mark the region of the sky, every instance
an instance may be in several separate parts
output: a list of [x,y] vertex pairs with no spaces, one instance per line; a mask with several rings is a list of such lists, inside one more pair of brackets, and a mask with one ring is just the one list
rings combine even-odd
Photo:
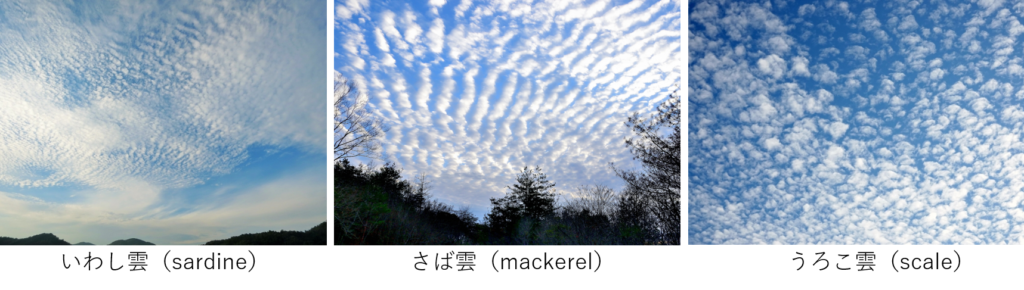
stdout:
[[1024,3],[998,0],[962,1],[828,1],[693,1],[689,3],[688,68],[689,130],[688,240],[690,244],[1019,244],[1024,242],[1024,142],[1024,94],[1020,36],[1023,31]]
[[107,244],[117,239],[138,238],[158,244],[199,244],[242,234],[275,230],[306,230],[326,220],[326,103],[327,11],[321,1],[262,1],[252,2],[148,1],[112,2],[0,1],[0,118],[0,228],[0,236],[22,238],[49,232],[71,243]]
[[489,198],[501,197],[524,166],[540,166],[561,193],[568,194],[578,185],[603,185],[618,189],[623,185],[608,164],[627,169],[637,167],[622,138],[632,135],[624,123],[632,112],[650,113],[681,84],[681,4],[677,1],[562,1],[473,1],[469,0],[393,1],[340,0],[335,2],[335,70],[354,82],[367,109],[391,128],[382,140],[383,158],[356,160],[363,163],[395,162],[408,180],[423,172],[433,181],[432,197],[457,208],[466,207],[480,219],[491,210]]

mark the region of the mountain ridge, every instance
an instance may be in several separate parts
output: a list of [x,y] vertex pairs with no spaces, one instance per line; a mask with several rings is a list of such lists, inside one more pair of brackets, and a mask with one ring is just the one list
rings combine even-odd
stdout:
[[[326,245],[327,230],[325,221],[305,231],[290,231],[286,230],[276,231],[269,231],[258,233],[247,233],[225,239],[210,241],[202,245]],[[44,233],[25,238],[15,238],[0,236],[0,245],[72,245],[72,244],[62,239],[51,233]],[[156,245],[153,243],[136,238],[123,239],[116,240],[108,245]],[[74,245],[96,245],[88,242],[79,242]]]

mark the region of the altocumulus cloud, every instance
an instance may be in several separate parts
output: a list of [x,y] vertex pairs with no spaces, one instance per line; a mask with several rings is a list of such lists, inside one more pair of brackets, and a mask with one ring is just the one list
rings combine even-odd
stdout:
[[1024,16],[1024,4],[1011,1],[976,1],[936,1],[865,1],[758,2],[698,1],[690,3],[689,44],[689,244],[1017,244],[1022,243],[1024,187],[1024,92],[1020,80],[1024,76],[1017,38],[1024,30],[1019,18]]
[[381,116],[392,128],[383,141],[384,160],[396,163],[410,176],[425,172],[435,180],[434,196],[454,206],[467,206],[479,217],[489,209],[488,197],[500,197],[515,175],[524,165],[539,165],[563,191],[582,184],[621,185],[607,164],[612,162],[621,167],[635,166],[622,139],[632,133],[623,123],[632,111],[650,112],[673,91],[680,78],[681,44],[681,7],[679,1],[468,1],[396,1],[385,3],[353,0],[335,2],[336,70],[354,82],[371,113]]
[[200,2],[196,1],[67,4],[55,1],[5,1],[0,4],[0,134],[0,235],[20,237],[50,231],[71,242],[107,243],[115,239],[138,237],[158,243],[198,243],[248,232],[275,229],[307,229],[324,220],[324,115],[326,11],[317,1]]

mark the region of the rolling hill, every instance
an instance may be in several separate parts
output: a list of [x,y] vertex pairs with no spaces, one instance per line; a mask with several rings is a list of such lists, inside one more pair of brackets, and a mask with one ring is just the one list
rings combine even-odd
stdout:
[[0,237],[0,245],[71,245],[67,242],[50,233],[43,233],[30,237],[21,239],[6,237]]
[[117,240],[109,244],[110,245],[155,245],[155,244],[138,239],[134,238],[129,238],[131,239],[121,240]]

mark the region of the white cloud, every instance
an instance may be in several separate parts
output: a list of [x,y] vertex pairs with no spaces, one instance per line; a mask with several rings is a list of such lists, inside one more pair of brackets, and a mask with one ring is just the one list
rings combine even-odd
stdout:
[[782,146],[780,142],[777,138],[772,137],[772,138],[765,139],[764,143],[764,147],[769,150],[776,150],[781,148]]
[[378,28],[374,28],[375,43],[378,48],[384,52],[388,52],[390,51],[390,47],[387,41],[384,36],[383,32]]
[[[387,36],[394,45],[397,50],[408,50],[410,47],[396,27],[396,23],[395,18],[397,17],[395,13],[386,9],[385,11],[381,12],[379,28],[375,29],[382,31],[383,35]],[[384,37],[378,36],[378,41],[381,41]]]
[[346,0],[343,6],[340,4],[335,6],[335,17],[339,18],[343,20],[348,20],[354,15],[358,13],[365,13],[365,9],[369,6],[369,0]]
[[412,45],[416,45],[420,42],[419,37],[423,33],[423,29],[416,23],[416,17],[414,13],[408,10],[403,13],[402,24],[405,29],[404,39]]
[[831,136],[835,139],[837,139],[845,134],[845,133],[850,126],[840,121],[836,121],[828,126],[827,130]]
[[985,8],[985,15],[987,15],[991,13],[1000,7],[1001,7],[1004,1],[1002,0],[980,0],[977,2],[979,6]]
[[913,15],[907,15],[902,19],[897,28],[899,30],[913,30],[918,28],[918,25]]
[[938,68],[934,68],[929,74],[929,76],[930,80],[935,81],[942,79],[945,74],[945,70]]
[[787,54],[790,50],[790,45],[791,39],[787,37],[773,36],[767,40],[767,45],[773,53],[783,55]]
[[813,77],[816,81],[827,84],[831,84],[835,83],[838,79],[838,75],[830,69],[827,65],[823,64],[819,64],[814,66],[813,66],[815,71]]
[[804,167],[805,161],[801,159],[793,159],[791,163],[792,169],[795,171],[800,172],[804,171]]
[[455,9],[455,13],[457,17],[463,17],[466,11],[468,11],[472,4],[472,0],[462,0],[459,4]]
[[813,4],[804,4],[800,6],[798,11],[798,15],[802,17],[808,14],[814,13],[817,7]]
[[436,7],[441,7],[445,5],[447,1],[448,0],[429,0],[428,4],[431,6]]
[[881,27],[881,22],[877,19],[875,9],[873,8],[867,8],[861,12],[860,27],[868,31],[872,31],[877,30]]
[[792,65],[790,71],[793,74],[801,76],[810,76],[810,73],[808,67],[809,62],[806,58],[799,56],[791,58]]
[[428,45],[430,49],[433,53],[439,54],[442,52],[444,45],[444,21],[440,18],[435,18],[432,22],[432,24],[427,34],[428,41]]
[[825,159],[823,160],[823,164],[828,168],[834,169],[839,167],[841,160],[845,158],[846,152],[844,148],[839,146],[832,145],[828,149],[825,155]]
[[879,149],[879,155],[881,155],[883,157],[888,158],[893,157],[893,152],[888,149],[889,148],[883,148]]
[[781,78],[786,69],[786,64],[785,60],[774,54],[767,56],[762,58],[757,61],[757,65],[759,69],[762,73],[770,75],[775,78]]
[[747,122],[766,122],[771,120],[779,111],[773,106],[771,101],[765,95],[758,95],[753,98],[752,103],[753,106],[746,111],[742,112],[739,117],[739,120]]
[[396,65],[396,59],[389,53],[383,53],[383,59],[381,60],[381,64],[387,67],[395,67]]
[[856,60],[862,61],[867,60],[870,53],[870,49],[857,45],[852,45],[846,49],[845,54],[850,57]]

